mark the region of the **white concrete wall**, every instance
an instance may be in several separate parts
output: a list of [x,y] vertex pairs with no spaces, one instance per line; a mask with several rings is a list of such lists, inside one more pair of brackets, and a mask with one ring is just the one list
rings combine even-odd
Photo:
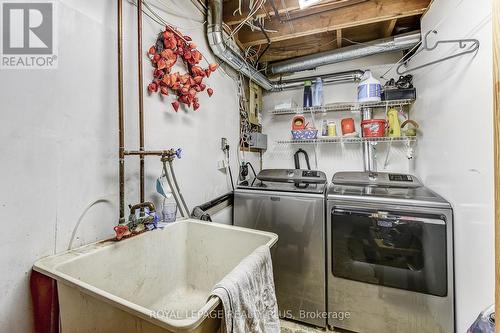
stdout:
[[[74,246],[113,236],[112,226],[118,222],[118,176],[116,16],[116,2],[96,0],[62,0],[58,3],[59,69],[51,71],[0,71],[0,157],[0,218],[4,229],[0,246],[0,332],[21,333],[31,332],[32,316],[28,282],[31,266],[36,259],[67,249],[74,231]],[[192,207],[227,192],[229,188],[225,174],[217,170],[217,160],[224,158],[220,148],[220,137],[227,137],[233,149],[232,166],[236,173],[236,152],[239,118],[235,82],[222,71],[217,71],[207,82],[216,92],[211,99],[204,95],[200,99],[202,107],[198,112],[173,112],[168,102],[161,102],[158,96],[145,96],[146,132],[146,149],[184,148],[184,158],[175,161],[177,175],[188,205]],[[125,53],[126,141],[128,149],[138,149],[137,126],[137,104],[135,31],[134,8],[124,0]],[[168,21],[183,28],[183,32],[192,36],[203,53],[213,61],[204,36],[203,17],[188,0],[168,0],[171,11],[196,20],[192,21],[170,14],[163,14]],[[154,182],[162,167],[158,158],[148,158],[146,162],[146,199],[159,202],[154,193]],[[127,162],[127,204],[138,202],[137,188],[138,160],[131,158]],[[153,43],[160,27],[144,17],[144,51]],[[146,58],[144,62],[146,84],[151,76],[151,67]],[[81,216],[87,206],[100,199],[108,200],[92,206],[85,216]]]
[[[311,163],[311,168],[326,172],[329,180],[335,172],[348,170],[353,171],[357,170],[361,171],[364,167],[363,163],[362,144],[323,144],[317,145],[316,151],[313,145],[284,145],[275,143],[278,139],[291,139],[291,122],[294,115],[273,115],[266,111],[273,109],[275,105],[290,98],[302,106],[303,96],[303,88],[265,94],[263,103],[265,111],[263,117],[264,132],[268,135],[269,148],[263,156],[263,168],[294,168],[293,155],[300,147],[308,152]],[[318,75],[358,69],[364,70],[371,69],[374,77],[378,78],[386,72],[403,55],[397,52],[395,53],[383,54],[326,66],[300,74],[303,76]],[[406,155],[407,149],[403,143],[393,143],[390,150],[387,165],[384,166],[387,153],[388,145],[384,143],[376,144],[378,171],[385,171],[408,172],[413,162],[407,159]],[[348,83],[324,85],[324,97],[325,103],[343,102],[355,102],[357,98],[357,83]],[[341,133],[340,121],[344,118],[354,117],[356,124],[356,131],[360,131],[361,112],[328,112],[322,115],[316,114],[316,125],[320,127],[323,119],[335,121],[337,125],[337,133]],[[374,117],[385,118],[385,109],[375,111]],[[312,125],[311,115],[306,113],[306,119]],[[393,73],[391,70],[385,77],[390,78]],[[301,155],[301,167],[306,168]]]
[[[494,218],[492,97],[492,49],[491,0],[476,1],[472,0],[453,1],[449,0],[436,0],[424,17],[421,28],[424,33],[432,29],[438,30],[438,39],[478,38],[481,44],[479,51],[475,56],[468,55],[414,72],[419,97],[413,109],[414,116],[422,127],[423,135],[419,142],[416,163],[417,175],[421,177],[424,183],[442,195],[452,203],[455,216],[455,263],[457,332],[465,332],[479,312],[494,302]],[[419,55],[411,65],[417,65],[458,51],[447,46],[439,47],[434,51]]]

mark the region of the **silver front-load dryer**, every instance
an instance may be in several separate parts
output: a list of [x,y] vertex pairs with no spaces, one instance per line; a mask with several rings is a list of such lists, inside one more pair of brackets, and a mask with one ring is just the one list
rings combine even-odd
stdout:
[[277,299],[280,316],[286,318],[304,322],[315,326],[326,327],[326,287],[325,264],[325,202],[326,176],[323,172],[304,170],[264,170],[258,175],[259,179],[253,184],[237,186],[234,196],[234,225],[276,233],[279,237],[277,244],[272,250],[273,267]]
[[386,333],[393,332],[416,333],[426,332],[439,333],[451,333],[455,332],[454,313],[453,219],[451,205],[441,197],[423,186],[416,177],[409,175],[378,173],[338,173],[333,178],[327,197],[327,270],[329,326],[361,333]]

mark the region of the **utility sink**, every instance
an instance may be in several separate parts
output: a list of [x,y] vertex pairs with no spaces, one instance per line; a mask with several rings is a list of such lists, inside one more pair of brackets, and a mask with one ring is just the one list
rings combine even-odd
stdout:
[[35,270],[56,280],[57,284],[61,318],[62,333],[78,333],[89,332],[112,333],[120,332],[127,333],[191,332],[216,333],[221,323],[220,316],[217,311],[221,304],[218,298],[209,298],[212,287],[258,247],[264,245],[271,248],[277,241],[277,234],[188,219],[169,224],[165,229],[152,231],[118,242],[110,240],[96,243],[39,260],[33,265]]

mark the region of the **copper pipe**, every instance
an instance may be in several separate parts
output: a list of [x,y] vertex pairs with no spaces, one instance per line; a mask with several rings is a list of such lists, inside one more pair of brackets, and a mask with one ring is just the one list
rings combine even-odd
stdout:
[[120,223],[125,222],[125,175],[124,146],[124,110],[123,87],[123,50],[122,11],[122,0],[118,0],[117,14],[118,46],[118,102],[119,134],[119,210],[119,215]]
[[169,155],[170,151],[166,150],[162,151],[148,151],[142,150],[144,151],[126,151],[125,150],[124,155],[129,156],[160,156]]
[[[139,133],[140,139],[139,150],[144,152],[144,113],[143,90],[143,69],[142,62],[143,58],[142,45],[142,0],[137,0],[137,30],[138,34],[137,38],[138,48],[138,81],[139,103]],[[145,171],[144,156],[140,154],[140,201],[141,203],[145,201],[144,181],[145,175]]]

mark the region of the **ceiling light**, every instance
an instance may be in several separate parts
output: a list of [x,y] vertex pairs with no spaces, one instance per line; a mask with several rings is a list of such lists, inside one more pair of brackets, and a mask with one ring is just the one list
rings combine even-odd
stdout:
[[299,5],[300,9],[304,9],[318,3],[323,0],[299,0]]

